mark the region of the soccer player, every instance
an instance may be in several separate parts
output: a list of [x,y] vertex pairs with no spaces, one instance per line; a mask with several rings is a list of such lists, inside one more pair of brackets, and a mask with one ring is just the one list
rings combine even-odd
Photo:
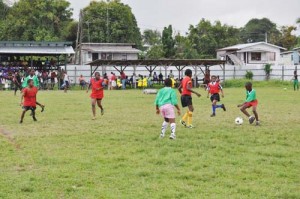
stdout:
[[170,123],[171,131],[170,139],[175,139],[176,137],[175,130],[176,132],[175,114],[174,109],[174,105],[176,108],[179,116],[180,114],[180,109],[178,105],[177,98],[175,91],[171,88],[172,84],[171,78],[167,78],[165,81],[165,87],[159,90],[155,100],[156,112],[157,114],[161,113],[161,114],[164,118],[162,125],[160,137],[163,138],[165,135],[165,133],[169,123]]
[[191,79],[192,75],[192,71],[189,69],[188,68],[185,72],[185,77],[182,81],[178,89],[181,94],[181,103],[183,108],[186,107],[188,107],[188,111],[186,112],[180,121],[183,126],[190,128],[194,128],[194,126],[192,124],[192,117],[194,109],[193,105],[192,104],[192,98],[191,94],[193,93],[197,95],[199,97],[202,95],[192,90],[192,81]]
[[298,90],[299,92],[299,85],[297,71],[296,69],[294,72],[294,80],[293,78],[294,82],[294,91]]
[[90,83],[88,87],[86,92],[88,93],[89,89],[92,88],[92,92],[90,96],[91,97],[91,101],[93,117],[92,119],[95,120],[96,118],[96,102],[101,111],[101,115],[105,114],[104,113],[104,109],[101,103],[104,96],[104,89],[103,87],[104,83],[102,79],[100,77],[100,73],[98,72],[95,73],[95,78],[91,78]]
[[219,94],[220,90],[223,98],[224,98],[223,88],[222,87],[218,81],[217,82],[217,77],[213,75],[212,77],[211,75],[211,81],[207,86],[208,93],[207,94],[207,98],[209,98],[209,93],[210,95],[210,99],[212,103],[212,112],[211,117],[212,117],[216,116],[216,112],[215,114],[217,108],[222,108],[225,112],[226,110],[225,106],[224,104],[218,105],[217,106],[217,102],[221,101],[220,100],[220,96]]
[[[240,109],[249,119],[249,123],[252,124],[256,119],[256,125],[259,125],[260,123],[259,119],[258,118],[258,114],[256,110],[257,109],[258,101],[256,97],[256,91],[252,88],[252,84],[251,82],[247,82],[245,85],[246,91],[246,100],[243,104],[239,104],[238,107],[242,107]],[[252,107],[252,110],[254,114],[254,116],[252,116],[248,113],[246,109]]]
[[[34,88],[35,86],[38,90],[39,86],[39,80],[37,76],[36,77],[34,69],[31,69],[29,75],[30,76],[27,76],[24,80],[22,84],[22,87],[25,88],[29,86],[28,84],[28,80],[30,79],[34,81],[33,82]],[[45,105],[42,104],[36,101],[36,105],[40,106],[42,110],[40,111],[42,112],[44,111]]]
[[[38,90],[34,85],[33,81],[34,80],[31,79],[27,80],[28,87],[24,88],[22,91],[21,101],[20,105],[22,106],[23,110],[21,116],[20,123],[23,123],[23,121],[25,114],[28,110],[31,110],[32,112],[32,117],[34,121],[38,121],[37,120],[35,116],[36,102],[36,97]],[[24,98],[24,103],[23,101]]]

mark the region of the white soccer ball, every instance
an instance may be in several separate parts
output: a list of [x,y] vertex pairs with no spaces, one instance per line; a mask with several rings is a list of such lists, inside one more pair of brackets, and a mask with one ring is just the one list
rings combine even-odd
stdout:
[[243,119],[240,117],[238,117],[235,119],[235,123],[238,125],[242,125],[243,123]]

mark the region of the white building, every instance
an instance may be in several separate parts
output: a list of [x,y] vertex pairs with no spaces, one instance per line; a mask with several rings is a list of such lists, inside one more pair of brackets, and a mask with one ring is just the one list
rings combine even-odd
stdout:
[[79,60],[79,64],[83,65],[92,61],[94,61],[98,59],[109,60],[136,60],[138,59],[138,55],[141,51],[137,49],[136,48],[135,44],[123,43],[82,43],[80,46]]
[[291,51],[286,51],[281,53],[281,63],[279,64],[287,66],[288,65],[299,65],[300,63],[300,47],[298,48],[296,48]]
[[232,46],[227,47],[220,49],[217,50],[217,59],[225,59],[229,62],[235,65],[241,66],[246,65],[260,65],[264,64],[269,63],[273,65],[278,65],[280,62],[280,57],[281,59],[280,53],[287,49],[275,45],[264,42],[257,42],[255,43],[239,44]]

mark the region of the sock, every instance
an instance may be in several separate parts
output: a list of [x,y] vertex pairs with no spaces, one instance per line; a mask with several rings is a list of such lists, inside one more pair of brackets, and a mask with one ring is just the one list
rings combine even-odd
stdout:
[[168,126],[168,122],[165,121],[162,123],[161,134],[165,134],[166,130]]
[[187,124],[190,125],[192,124],[192,118],[193,112],[189,111],[188,116],[188,120]]
[[175,135],[176,127],[176,123],[171,123],[170,128],[171,126],[171,132],[174,136]]
[[188,118],[188,112],[190,111],[187,111],[182,118],[182,121],[186,122]]
[[215,114],[216,108],[216,106],[214,105],[212,105],[212,113]]

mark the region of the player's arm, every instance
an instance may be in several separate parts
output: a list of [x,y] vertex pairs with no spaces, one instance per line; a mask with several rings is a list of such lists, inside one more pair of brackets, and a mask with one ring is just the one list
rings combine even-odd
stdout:
[[210,90],[209,84],[207,87],[207,98],[209,98]]
[[224,94],[222,86],[221,85],[219,86],[221,93],[221,94],[224,99]]
[[25,95],[25,89],[22,93],[21,97],[20,106],[24,105],[23,104],[23,99]]
[[87,94],[91,86],[91,80],[87,88],[86,92]]
[[196,94],[199,98],[201,95],[201,94],[197,92],[192,90],[190,84],[191,83],[190,81],[187,85],[187,90],[190,91],[190,92]]

